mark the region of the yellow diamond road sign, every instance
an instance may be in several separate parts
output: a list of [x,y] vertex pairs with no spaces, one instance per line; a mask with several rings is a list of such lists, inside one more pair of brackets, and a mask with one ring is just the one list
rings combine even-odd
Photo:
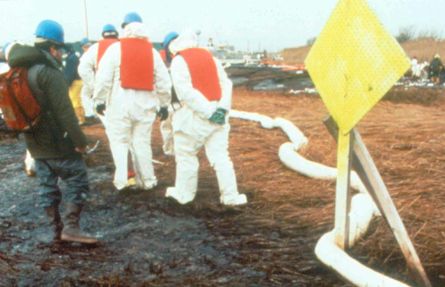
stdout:
[[308,71],[328,110],[335,120],[343,133],[348,133],[369,110],[373,107],[406,71],[410,65],[409,60],[400,46],[392,36],[386,32],[375,15],[368,6],[365,0],[340,0],[325,27],[311,49],[305,61]]

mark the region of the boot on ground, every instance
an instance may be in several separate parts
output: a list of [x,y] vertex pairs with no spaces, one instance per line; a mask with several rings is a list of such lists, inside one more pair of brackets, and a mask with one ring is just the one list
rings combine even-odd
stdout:
[[57,241],[61,240],[61,233],[63,228],[63,224],[60,215],[58,206],[51,206],[44,209],[48,217],[53,229],[53,241]]
[[66,213],[64,219],[64,227],[61,234],[61,240],[66,241],[81,243],[88,244],[95,244],[99,241],[94,237],[83,232],[80,228],[79,223],[80,219],[80,215],[82,208],[80,205],[70,204],[66,204]]
[[221,198],[220,200],[223,205],[230,206],[239,206],[247,204],[247,198],[245,194],[240,194],[236,193],[238,194],[231,194],[230,196],[226,196],[222,197]]

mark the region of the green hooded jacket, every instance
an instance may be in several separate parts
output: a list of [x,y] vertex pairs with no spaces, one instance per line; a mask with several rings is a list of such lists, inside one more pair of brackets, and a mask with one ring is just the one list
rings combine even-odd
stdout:
[[[36,77],[36,83],[30,83],[33,93],[41,105],[42,115],[40,120],[32,132],[25,133],[25,138],[28,150],[35,159],[79,158],[81,155],[75,151],[75,147],[85,147],[87,144],[87,140],[80,127],[70,100],[68,93],[68,88],[61,70],[61,65],[47,52],[31,46],[16,44],[9,53],[8,62],[11,67],[26,67],[30,69],[36,68],[36,65],[40,65]],[[36,92],[34,87],[37,86],[40,92]]]

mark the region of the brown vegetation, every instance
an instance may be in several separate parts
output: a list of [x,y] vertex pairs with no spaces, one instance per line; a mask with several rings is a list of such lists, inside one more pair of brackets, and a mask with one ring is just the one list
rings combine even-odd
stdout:
[[402,44],[402,46],[406,52],[410,57],[417,57],[421,61],[430,61],[434,56],[437,52],[439,55],[445,56],[445,40],[437,40],[430,38],[425,38],[421,39],[411,40],[406,42]]
[[[309,178],[286,168],[278,159],[278,148],[289,139],[279,129],[265,130],[258,123],[231,118],[230,152],[237,175],[239,190],[248,195],[249,203],[242,208],[226,209],[218,205],[218,186],[215,176],[202,151],[198,193],[192,206],[178,210],[164,202],[165,188],[174,184],[175,166],[174,158],[162,155],[158,120],[153,133],[153,156],[165,164],[155,166],[160,185],[152,192],[136,191],[117,193],[112,186],[111,179],[113,164],[103,127],[99,124],[83,128],[92,141],[100,139],[103,145],[90,157],[91,196],[81,224],[89,230],[100,230],[105,236],[103,244],[93,248],[65,245],[46,246],[39,243],[39,237],[50,228],[43,225],[43,214],[35,206],[36,193],[30,188],[36,184],[26,177],[20,167],[17,141],[2,141],[3,167],[0,177],[6,190],[10,179],[17,178],[17,193],[1,192],[0,245],[0,286],[135,286],[316,286],[320,287],[349,286],[317,259],[314,253],[315,244],[322,235],[332,229],[334,219],[335,181]],[[445,105],[443,89],[430,89],[427,102],[422,100],[425,90],[419,89],[410,96],[408,101],[400,102],[402,90],[390,92],[388,101],[380,101],[359,124],[358,129],[384,180],[429,276],[435,286],[445,286],[445,221],[444,217],[445,203]],[[332,166],[336,165],[336,144],[322,123],[327,111],[319,97],[312,95],[294,96],[282,93],[254,92],[244,89],[235,89],[233,100],[235,109],[289,119],[309,138],[309,144],[299,152],[308,159]],[[348,252],[356,259],[375,269],[412,285],[403,256],[390,230],[382,219],[376,219],[366,237]],[[2,283],[5,276],[10,284]]]
[[[444,244],[445,176],[445,147],[443,143],[445,134],[444,118],[445,104],[442,90],[436,90],[437,95],[432,106],[430,101],[413,104],[416,100],[412,97],[411,103],[399,103],[396,96],[389,101],[382,101],[359,123],[358,128],[387,186],[429,276],[435,286],[444,286],[445,266]],[[262,229],[267,227],[291,234],[296,238],[309,237],[316,242],[320,233],[332,229],[335,188],[335,182],[311,179],[286,169],[278,160],[276,153],[280,144],[288,140],[279,132],[260,129],[257,124],[248,123],[234,119],[233,125],[231,152],[234,156],[242,191],[251,190],[251,207],[237,219],[240,228],[254,227],[246,222],[255,218],[255,228]],[[254,94],[240,90],[236,94],[235,107],[241,110],[256,112],[275,117],[280,116],[290,120],[303,131],[309,140],[309,144],[301,153],[309,159],[335,167],[336,144],[321,122],[326,112],[323,104],[319,98],[311,96],[288,96],[270,93]],[[382,219],[378,219],[375,223],[368,236],[352,249],[353,256],[369,266],[406,282],[409,277],[404,259],[391,231]],[[416,92],[421,97],[422,89]]]
[[[410,57],[417,57],[421,61],[430,61],[436,53],[445,56],[445,40],[438,40],[431,38],[423,38],[421,39],[411,40],[403,43],[402,46],[406,53]],[[310,49],[309,45],[304,47],[290,48],[284,49],[281,53],[285,63],[294,64],[303,63]]]

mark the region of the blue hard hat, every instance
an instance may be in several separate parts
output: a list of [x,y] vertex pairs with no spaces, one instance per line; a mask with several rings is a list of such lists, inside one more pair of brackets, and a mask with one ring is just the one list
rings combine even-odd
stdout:
[[164,39],[162,45],[164,49],[169,45],[172,40],[176,39],[179,35],[177,32],[171,32],[167,34]]
[[80,42],[80,44],[82,47],[86,45],[90,44],[90,43],[89,39],[85,37],[86,38],[82,38]]
[[63,44],[64,42],[64,32],[63,28],[58,22],[51,20],[44,20],[39,23],[34,36],[52,41],[53,41],[59,44]]
[[142,19],[138,13],[134,12],[129,12],[131,13],[126,14],[124,18],[124,20],[122,24],[122,28],[124,28],[127,24],[131,23],[136,22],[142,23]]
[[110,24],[107,24],[103,26],[102,33],[109,32],[116,32],[117,34],[117,31],[114,25]]

